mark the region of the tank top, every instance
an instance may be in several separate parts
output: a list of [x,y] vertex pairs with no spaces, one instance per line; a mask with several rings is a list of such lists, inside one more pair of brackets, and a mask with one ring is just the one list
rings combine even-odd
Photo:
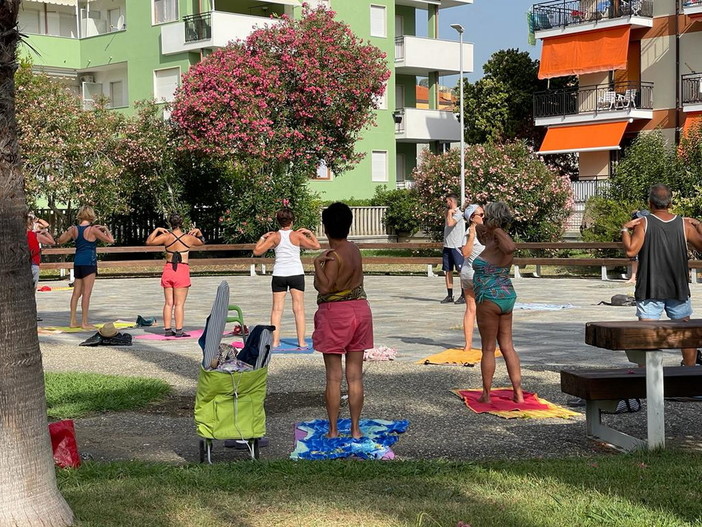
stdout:
[[461,277],[469,279],[472,279],[474,275],[473,263],[478,256],[485,250],[485,246],[479,242],[476,235],[474,241],[472,251],[470,255],[466,258],[465,258],[461,268]]
[[38,241],[37,234],[36,232],[27,229],[27,240],[31,257],[31,261],[32,265],[40,265],[41,257],[40,245]]
[[280,242],[275,248],[275,259],[272,276],[279,276],[284,277],[304,274],[304,270],[300,258],[300,247],[293,244],[290,240],[291,230],[279,230],[280,238]]
[[90,226],[82,226],[78,225],[77,228],[78,233],[75,242],[76,250],[74,260],[74,265],[97,266],[97,256],[96,254],[97,240],[92,242],[85,239],[84,234],[85,230]]
[[643,244],[638,255],[639,263],[635,293],[635,299],[639,301],[655,299],[659,300],[674,299],[685,301],[691,296],[688,281],[688,265],[687,244],[683,218],[679,215],[667,221],[662,220],[653,214],[645,216],[646,230]]

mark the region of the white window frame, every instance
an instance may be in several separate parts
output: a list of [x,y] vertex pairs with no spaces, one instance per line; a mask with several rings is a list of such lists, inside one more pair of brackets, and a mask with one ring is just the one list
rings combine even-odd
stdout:
[[[380,38],[387,38],[388,31],[387,26],[387,7],[383,5],[371,4],[370,7],[370,36]],[[374,34],[374,25],[373,20],[374,12],[379,12],[382,11],[382,21],[383,27],[381,33],[383,34]]]
[[174,66],[176,67],[162,68],[153,70],[153,95],[155,100],[157,104],[162,104],[172,102],[174,99],[174,93],[170,95],[170,98],[159,97],[157,93],[157,73],[160,72],[174,70],[178,69],[178,83],[176,88],[181,86],[182,70],[180,66]]
[[175,8],[176,12],[175,14],[175,18],[171,20],[156,21],[155,16],[155,0],[151,0],[152,21],[152,25],[160,25],[164,24],[178,21],[180,18],[179,0],[172,0],[175,4]]
[[[371,182],[388,182],[389,178],[388,169],[388,150],[373,150],[371,153]],[[383,156],[384,165],[382,168],[382,174],[380,179],[375,175],[377,174],[376,167],[377,167],[376,154],[382,154]]]

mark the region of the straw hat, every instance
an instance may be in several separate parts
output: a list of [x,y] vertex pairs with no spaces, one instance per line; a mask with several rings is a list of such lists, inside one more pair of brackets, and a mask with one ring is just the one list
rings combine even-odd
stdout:
[[117,335],[118,331],[114,325],[115,324],[111,322],[103,325],[98,331],[101,336],[107,338],[111,338]]

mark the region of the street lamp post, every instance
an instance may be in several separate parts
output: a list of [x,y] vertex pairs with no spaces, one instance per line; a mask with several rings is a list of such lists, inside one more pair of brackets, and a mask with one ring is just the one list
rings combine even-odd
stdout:
[[457,31],[459,35],[459,60],[460,64],[459,69],[459,105],[460,137],[460,201],[459,206],[462,206],[465,199],[465,139],[464,116],[464,82],[463,78],[464,74],[463,67],[464,62],[463,59],[463,41],[464,27],[459,24],[451,24],[450,27]]

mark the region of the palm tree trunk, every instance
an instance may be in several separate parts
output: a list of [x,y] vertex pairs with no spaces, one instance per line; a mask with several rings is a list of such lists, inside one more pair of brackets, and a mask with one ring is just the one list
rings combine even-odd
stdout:
[[72,524],[72,512],[58,491],[48,431],[42,363],[36,328],[36,310],[24,221],[26,205],[19,162],[14,100],[15,96],[14,81],[16,50],[19,39],[16,22],[20,0],[2,0],[0,4],[0,248],[0,370],[0,526],[63,526]]

